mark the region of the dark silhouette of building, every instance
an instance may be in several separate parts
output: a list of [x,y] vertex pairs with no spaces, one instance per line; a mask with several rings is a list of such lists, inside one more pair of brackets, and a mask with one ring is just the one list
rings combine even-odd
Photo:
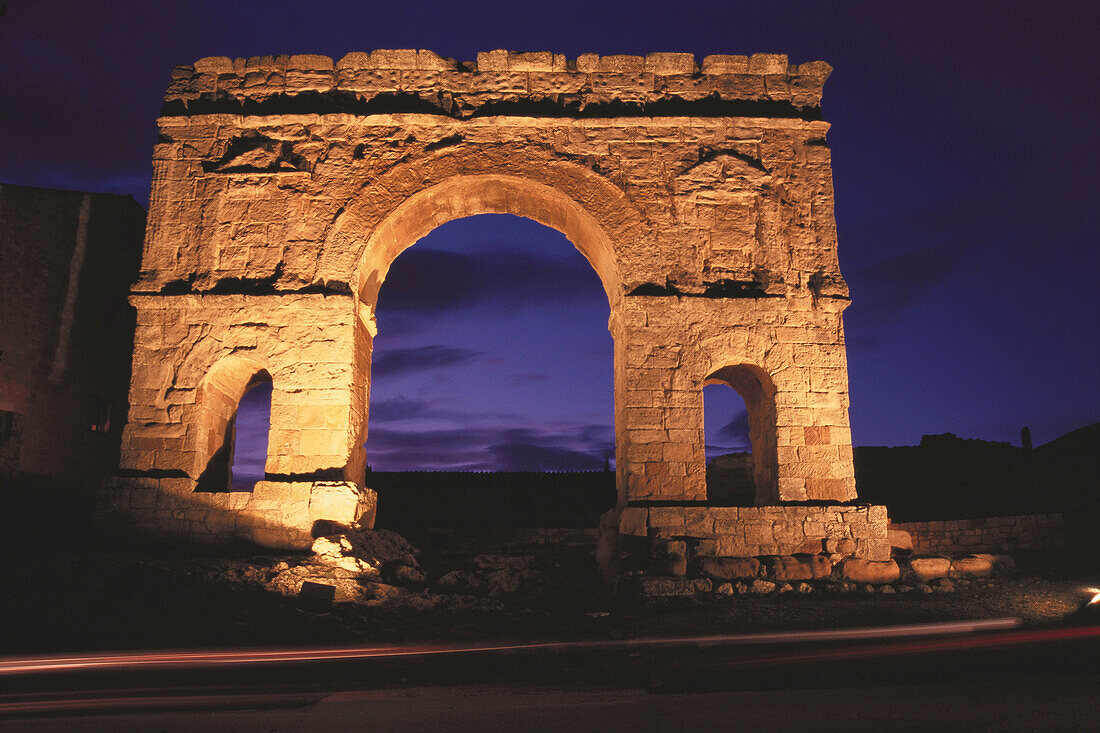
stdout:
[[1038,447],[1017,447],[1007,443],[959,438],[951,433],[923,436],[919,446],[887,447],[856,447],[853,453],[860,495],[864,500],[889,506],[892,520],[911,521],[1064,512],[1087,514],[1095,512],[1100,484],[1100,423],[1078,429]]
[[367,474],[367,485],[378,493],[378,511],[376,526],[404,531],[426,528],[486,529],[491,528],[596,527],[601,514],[616,506],[615,473],[608,471],[539,472],[381,472],[373,471]]
[[56,190],[0,184],[0,485],[24,501],[50,503],[53,517],[90,500],[98,481],[117,467],[121,431],[126,415],[134,321],[126,294],[138,272],[146,213],[132,197]]

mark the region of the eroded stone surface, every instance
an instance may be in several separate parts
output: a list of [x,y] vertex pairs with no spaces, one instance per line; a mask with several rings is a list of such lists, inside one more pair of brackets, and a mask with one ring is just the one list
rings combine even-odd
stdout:
[[908,564],[917,580],[923,583],[947,577],[951,569],[951,560],[947,558],[933,557],[926,558],[913,558],[909,560]]
[[[842,556],[852,555],[872,560],[890,559],[886,508],[881,506],[853,505],[812,506],[786,505],[753,507],[666,506],[658,507],[626,507],[619,512],[619,536],[652,537],[659,543],[678,538],[691,537],[695,557],[747,557],[820,553],[823,546],[835,546]],[[816,551],[807,553],[807,546],[816,546]]]
[[992,575],[994,570],[992,560],[982,557],[968,557],[954,560],[951,565],[950,575],[953,577],[987,577]]
[[703,558],[700,563],[700,573],[715,578],[727,580],[746,578],[755,578],[759,576],[761,571],[761,562],[756,558]]
[[[381,50],[333,59],[320,56],[208,58],[174,70],[159,125],[143,270],[130,298],[138,314],[129,421],[123,441],[123,473],[107,502],[114,514],[154,529],[213,537],[248,534],[254,541],[302,546],[317,519],[372,524],[373,502],[326,488],[326,482],[363,486],[375,304],[390,264],[403,250],[446,221],[484,212],[523,215],[563,232],[589,260],[607,292],[615,351],[616,462],[622,537],[640,531],[698,539],[716,557],[828,551],[874,559],[890,556],[884,507],[727,507],[675,506],[706,500],[702,387],[723,382],[741,393],[748,407],[757,505],[855,500],[842,313],[849,296],[837,262],[830,155],[818,103],[829,65],[817,62],[792,67],[784,55],[710,56],[699,67],[690,53],[566,58],[554,53],[486,52],[467,65],[423,50]],[[274,384],[263,500],[195,491],[224,444],[239,396],[262,373]],[[655,501],[664,503],[640,516],[631,505]],[[271,502],[269,514],[251,510],[256,502]]]
[[849,558],[842,561],[836,568],[839,577],[849,581],[872,584],[892,583],[900,578],[900,568],[894,560],[886,560],[876,561],[859,558]]

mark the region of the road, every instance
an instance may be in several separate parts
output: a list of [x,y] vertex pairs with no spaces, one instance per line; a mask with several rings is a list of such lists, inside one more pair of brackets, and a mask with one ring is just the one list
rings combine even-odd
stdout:
[[[375,647],[359,650],[250,650],[231,664],[218,651],[184,661],[170,654],[85,656],[37,660],[38,671],[27,670],[28,660],[0,660],[0,729],[7,731],[85,730],[90,731],[544,730],[657,731],[706,730],[860,730],[873,727],[897,730],[1100,730],[1100,626],[1014,629],[1004,624],[973,633],[912,627],[870,634],[867,638],[806,635],[632,641],[490,649]],[[128,655],[146,661],[132,668],[122,661]],[[88,668],[107,659],[112,668]]]
[[888,730],[1100,730],[1099,678],[1095,676],[1000,681],[993,675],[986,679],[922,686],[896,686],[858,690],[839,688],[658,695],[637,691],[586,691],[509,686],[428,688],[335,693],[298,708],[268,707],[257,709],[160,711],[94,716],[39,718],[4,721],[3,729],[12,733],[24,731],[248,731],[279,732],[341,730],[403,731],[466,731],[489,730],[530,731],[691,731],[695,730],[850,731],[876,728]]

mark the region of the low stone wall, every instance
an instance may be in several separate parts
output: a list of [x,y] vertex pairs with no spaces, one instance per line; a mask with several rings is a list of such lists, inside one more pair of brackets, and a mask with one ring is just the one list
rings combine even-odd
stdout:
[[143,479],[117,478],[101,489],[97,497],[96,521],[107,525],[121,524],[141,533],[172,536],[194,542],[216,544],[241,539],[266,547],[284,549],[306,549],[312,544],[314,522],[330,521],[348,525],[358,522],[363,526],[373,527],[376,508],[376,494],[351,482],[335,481],[289,482],[260,481],[251,492],[205,492],[180,491],[192,484],[188,479]]
[[595,549],[602,533],[599,528],[566,528],[514,528],[495,530],[432,528],[426,531],[426,545],[434,547],[444,547],[451,551],[468,551],[475,554],[485,552],[493,553],[526,552],[538,547],[567,547]]
[[914,551],[919,553],[982,552],[1006,552],[1049,549],[1063,546],[1065,542],[1062,514],[1035,515],[992,517],[973,519],[894,523],[890,523],[890,529],[908,532],[912,539]]
[[627,507],[620,510],[618,526],[619,537],[647,537],[651,539],[688,539],[694,557],[745,557],[829,553],[875,560],[889,560],[891,551],[887,535],[888,519],[886,506],[852,505],[782,505],[778,506],[742,507],[677,506],[671,507]]

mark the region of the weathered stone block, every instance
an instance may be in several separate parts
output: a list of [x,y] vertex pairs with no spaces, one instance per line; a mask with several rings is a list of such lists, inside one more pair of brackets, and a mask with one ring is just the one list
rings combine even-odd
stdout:
[[418,69],[418,54],[416,50],[408,49],[384,49],[371,52],[371,62],[375,69]]
[[684,510],[684,531],[687,536],[698,537],[710,535],[714,533],[715,525],[714,517],[707,507],[686,507]]
[[694,54],[682,53],[651,53],[644,59],[644,71],[660,75],[668,75],[681,74],[690,75],[695,71]]
[[649,523],[649,510],[644,508],[630,507],[623,508],[619,516],[619,531],[620,535],[643,537],[647,536]]
[[844,555],[853,555],[856,551],[856,541],[850,538],[831,536],[825,543],[826,552]]
[[651,576],[645,576],[639,579],[639,587],[640,595],[645,598],[675,597],[692,596],[696,593],[696,586],[694,580],[686,578]]
[[892,560],[877,561],[860,558],[847,558],[839,563],[836,569],[840,578],[849,581],[874,584],[889,583],[899,580],[900,570],[898,564]]
[[871,538],[871,539],[860,538],[856,540],[856,549],[855,556],[872,560],[885,560],[891,557],[891,548],[888,540],[884,539]]
[[356,524],[366,514],[370,514],[369,521],[373,525],[373,512],[377,502],[376,493],[368,489],[364,489],[351,482],[319,481],[312,483],[309,493],[308,513],[310,527],[315,521],[326,520],[348,525]]
[[750,557],[758,554],[753,546],[746,542],[743,536],[729,535],[719,535],[717,538],[718,547],[717,554],[723,557]]
[[599,70],[605,72],[614,72],[618,73],[629,72],[640,72],[644,70],[644,60],[642,56],[622,55],[600,56],[599,63]]
[[234,66],[232,60],[227,57],[206,57],[196,61],[193,66],[194,71],[199,74],[231,74],[235,73]]
[[775,539],[772,532],[772,525],[763,523],[753,523],[745,525],[745,540],[748,544],[763,545],[770,545],[774,543]]
[[993,573],[993,564],[990,559],[975,556],[957,559],[951,563],[950,577],[990,577]]
[[951,569],[951,560],[946,558],[932,557],[924,557],[920,558],[912,558],[907,562],[910,568],[916,578],[923,583],[938,579],[947,577]]
[[685,507],[653,507],[649,509],[648,523],[650,528],[657,530],[663,535],[683,535],[685,531]]
[[699,563],[700,572],[713,578],[728,580],[759,577],[761,573],[761,562],[758,558],[729,557],[703,558]]
[[725,55],[711,55],[704,57],[702,65],[702,70],[704,74],[746,74],[749,70],[749,56]]
[[905,553],[913,551],[913,540],[911,535],[907,532],[900,530],[892,530],[888,530],[887,538],[893,551]]

